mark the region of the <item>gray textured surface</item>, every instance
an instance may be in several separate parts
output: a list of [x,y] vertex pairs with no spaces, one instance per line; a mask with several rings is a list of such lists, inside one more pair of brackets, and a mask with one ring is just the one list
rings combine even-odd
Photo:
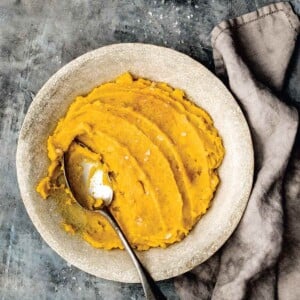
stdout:
[[[25,211],[17,187],[15,167],[15,152],[19,129],[32,98],[47,79],[62,66],[74,58],[90,50],[109,44],[123,42],[142,42],[168,46],[185,53],[200,61],[209,68],[213,69],[209,34],[214,25],[224,19],[242,14],[274,1],[263,0],[249,1],[178,1],[51,1],[21,0],[15,1],[0,0],[0,137],[1,141],[0,162],[0,299],[141,299],[143,294],[140,285],[127,285],[98,279],[68,265],[45,244],[34,228]],[[300,100],[299,80],[300,68],[299,63],[291,69],[288,83],[285,90],[287,101]],[[171,279],[160,283],[161,288],[170,299],[177,299]],[[294,0],[292,3],[296,12],[300,14],[300,1]],[[297,54],[299,56],[299,44]]]

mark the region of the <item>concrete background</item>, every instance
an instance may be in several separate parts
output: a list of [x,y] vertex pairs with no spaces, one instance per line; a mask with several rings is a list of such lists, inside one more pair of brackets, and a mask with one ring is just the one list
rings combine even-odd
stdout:
[[[175,0],[155,1],[140,0],[130,1],[96,1],[81,0],[67,1],[55,0],[51,1],[21,0],[16,1],[0,0],[0,138],[1,142],[0,153],[0,299],[143,299],[143,293],[140,284],[123,284],[100,279],[85,273],[68,264],[49,248],[41,238],[31,223],[21,200],[16,179],[15,156],[18,134],[27,110],[34,96],[51,75],[68,62],[86,52],[108,44],[124,42],[142,42],[170,47],[189,55],[213,70],[212,53],[209,34],[214,26],[224,19],[231,18],[254,10],[274,1],[263,0],[249,1],[230,0],[192,1]],[[299,106],[300,96],[299,80],[300,76],[300,58],[297,63],[289,69],[288,78],[283,95],[284,100]],[[171,279],[158,284],[169,299],[178,299]],[[300,15],[300,1],[290,1],[296,12]],[[299,44],[294,59],[300,55]]]

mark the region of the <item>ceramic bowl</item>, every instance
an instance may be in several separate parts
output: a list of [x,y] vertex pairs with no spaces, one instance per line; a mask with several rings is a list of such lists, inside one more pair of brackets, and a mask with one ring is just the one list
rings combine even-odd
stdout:
[[184,273],[205,261],[219,249],[230,236],[236,227],[245,209],[252,185],[253,171],[253,148],[247,123],[236,101],[219,79],[198,62],[187,56],[171,49],[151,45],[134,43],[132,44],[117,44],[103,47],[85,54],[67,64],[49,79],[37,94],[28,111],[19,138],[17,152],[17,166],[18,180],[22,198],[30,218],[38,231],[49,246],[68,262],[84,271],[106,279],[124,282],[139,282],[138,275],[126,252],[121,250],[106,251],[94,248],[77,236],[68,235],[60,228],[61,217],[56,210],[54,199],[43,200],[35,190],[37,184],[46,174],[49,161],[47,157],[46,140],[53,131],[59,119],[63,117],[76,96],[86,94],[95,87],[116,77],[124,72],[128,71],[135,75],[155,81],[160,81],[185,91],[189,99],[209,112],[224,142],[226,154],[219,171],[221,181],[209,210],[200,220],[187,237],[165,249],[157,248],[137,253],[142,262],[156,280],[162,280]]

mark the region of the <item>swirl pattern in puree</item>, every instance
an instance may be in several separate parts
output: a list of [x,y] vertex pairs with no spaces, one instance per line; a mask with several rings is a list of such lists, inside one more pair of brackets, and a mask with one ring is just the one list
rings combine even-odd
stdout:
[[48,139],[48,155],[51,162],[48,171],[48,176],[40,181],[37,190],[45,199],[50,194],[56,195],[65,221],[63,225],[65,230],[71,233],[77,232],[94,247],[109,249],[122,248],[122,244],[107,221],[99,214],[83,210],[64,191],[64,186],[61,182],[59,161],[63,153],[69,149],[69,164],[75,163],[80,155],[86,155],[71,144],[75,137],[84,143],[98,155],[95,159],[100,159],[109,175],[114,193],[114,200],[109,208],[123,229],[131,244],[139,250],[146,250],[152,247],[165,247],[184,238],[203,214],[207,211],[219,182],[217,170],[223,159],[225,153],[221,140],[210,116],[203,110],[185,98],[183,91],[172,88],[165,83],[158,83],[140,78],[134,79],[129,73],[125,73],[112,82],[106,83],[94,89],[86,96],[78,96],[71,105],[65,117],[60,120],[53,134]]

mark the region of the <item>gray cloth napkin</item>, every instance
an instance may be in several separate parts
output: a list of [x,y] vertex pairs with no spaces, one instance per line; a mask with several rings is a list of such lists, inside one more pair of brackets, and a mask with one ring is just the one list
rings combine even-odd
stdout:
[[[212,42],[216,73],[224,79],[243,110],[251,131],[255,154],[255,172],[253,189],[244,215],[235,232],[221,250],[210,259],[193,270],[175,279],[175,286],[181,299],[274,299],[278,297],[282,299],[300,299],[300,238],[297,230],[300,226],[300,215],[297,225],[291,225],[289,222],[297,222],[297,217],[291,212],[291,208],[300,210],[299,196],[300,192],[299,186],[300,162],[296,158],[288,166],[298,126],[298,115],[296,110],[289,107],[278,99],[277,95],[283,87],[286,72],[292,55],[299,30],[299,21],[288,3],[277,3],[262,8],[257,11],[219,24],[212,32]],[[292,257],[289,251],[282,251],[282,247],[288,250],[294,245],[288,244],[291,239],[297,244]],[[288,200],[286,217],[284,215],[284,199]],[[290,180],[285,184],[286,197],[283,188],[287,172]],[[287,234],[284,230],[290,230]]]

